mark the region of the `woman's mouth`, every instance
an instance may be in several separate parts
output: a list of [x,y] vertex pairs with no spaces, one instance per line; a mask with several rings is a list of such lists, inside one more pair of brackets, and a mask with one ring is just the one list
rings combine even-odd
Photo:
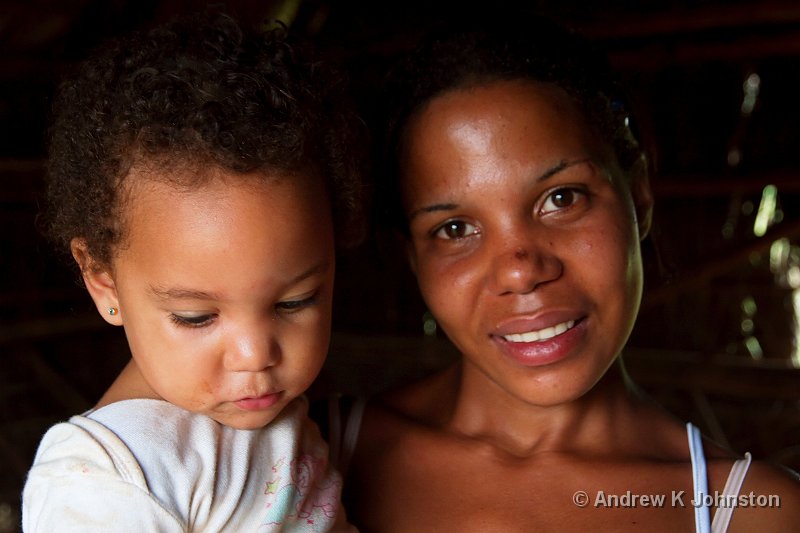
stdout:
[[521,333],[516,333],[503,335],[503,337],[506,341],[514,343],[529,343],[547,340],[562,334],[573,328],[575,324],[575,320],[570,320],[543,329]]
[[[539,366],[552,364],[571,356],[581,344],[586,342],[587,329],[585,317],[560,321],[553,325],[516,333],[507,333],[497,334],[493,336],[501,352],[511,359],[525,366]],[[531,328],[536,328],[535,324],[518,323],[514,326],[508,325],[506,331],[512,328],[517,330]]]

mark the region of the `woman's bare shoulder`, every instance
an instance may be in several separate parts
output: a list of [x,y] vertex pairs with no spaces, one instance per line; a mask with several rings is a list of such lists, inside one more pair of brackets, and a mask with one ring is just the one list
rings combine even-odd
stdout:
[[797,531],[800,524],[800,477],[797,473],[766,461],[753,461],[747,473],[736,503],[736,507],[729,531],[733,532],[740,531]]
[[387,423],[400,423],[432,427],[450,412],[455,396],[454,391],[457,384],[457,365],[453,365],[416,381],[396,387],[374,397],[368,404],[364,422]]

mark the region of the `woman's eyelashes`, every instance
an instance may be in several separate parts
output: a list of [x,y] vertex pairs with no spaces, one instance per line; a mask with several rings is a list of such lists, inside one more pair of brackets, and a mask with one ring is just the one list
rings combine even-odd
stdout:
[[[589,197],[588,191],[584,188],[576,186],[560,186],[545,194],[539,207],[535,209],[537,216],[548,215],[562,211],[566,211],[587,201]],[[477,224],[461,219],[454,218],[436,226],[430,233],[432,238],[446,240],[460,240],[480,234],[480,230]]]
[[540,208],[538,210],[539,214],[546,215],[560,211],[569,209],[574,206],[588,199],[588,192],[582,188],[574,187],[560,187],[551,191],[545,196]]
[[466,221],[455,219],[451,219],[433,229],[432,235],[433,237],[446,240],[456,240],[468,237],[478,233],[478,230],[476,226]]

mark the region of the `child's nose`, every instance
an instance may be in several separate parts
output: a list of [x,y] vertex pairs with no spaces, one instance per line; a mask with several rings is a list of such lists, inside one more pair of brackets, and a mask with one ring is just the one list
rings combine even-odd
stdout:
[[536,238],[526,236],[499,243],[495,248],[491,261],[491,283],[496,294],[525,294],[534,290],[540,285],[557,279],[561,276],[563,269],[563,264],[548,244],[539,242]]
[[277,338],[269,332],[269,328],[265,325],[255,325],[248,327],[246,331],[241,331],[232,338],[228,344],[229,348],[226,355],[226,366],[229,370],[258,372],[278,364],[281,359],[281,346]]

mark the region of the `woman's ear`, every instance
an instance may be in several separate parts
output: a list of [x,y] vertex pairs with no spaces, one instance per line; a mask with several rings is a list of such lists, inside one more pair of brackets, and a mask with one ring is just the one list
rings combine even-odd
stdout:
[[649,179],[646,160],[642,157],[631,176],[631,193],[637,218],[637,222],[640,240],[644,240],[647,236],[651,228],[654,199],[649,183]]
[[416,277],[417,274],[417,262],[416,253],[413,245],[410,240],[411,239],[406,239],[405,247],[406,249],[406,253],[410,268],[412,272]]
[[110,324],[119,326],[123,324],[115,283],[107,268],[102,267],[90,256],[85,240],[81,238],[74,238],[71,242],[71,252],[80,269],[85,285],[98,311],[103,319]]

